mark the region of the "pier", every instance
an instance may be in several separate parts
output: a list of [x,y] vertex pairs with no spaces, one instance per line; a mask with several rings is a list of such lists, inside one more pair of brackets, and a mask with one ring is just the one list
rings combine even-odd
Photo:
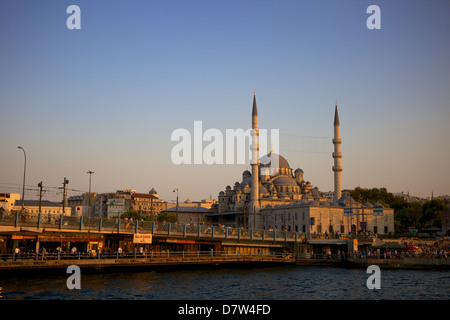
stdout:
[[[429,258],[367,259],[352,254],[372,247],[373,238],[350,238],[342,235],[332,237],[314,236],[310,237],[296,232],[236,228],[200,225],[194,225],[148,221],[133,221],[122,219],[44,215],[39,214],[3,213],[0,217],[0,270],[18,270],[66,268],[70,265],[77,265],[83,268],[102,269],[112,267],[137,267],[150,268],[159,266],[200,265],[251,264],[255,265],[270,264],[322,265],[329,266],[366,267],[374,263],[382,268],[450,268],[449,259]],[[28,250],[13,251],[18,244],[26,245]],[[330,247],[334,251],[347,252],[343,255],[330,254]],[[76,252],[71,251],[76,246]]]
[[82,268],[86,268],[101,269],[111,267],[141,267],[149,268],[159,266],[192,265],[212,265],[235,264],[294,264],[295,261],[291,255],[273,253],[269,254],[228,254],[226,252],[152,252],[144,255],[136,252],[135,253],[117,254],[100,254],[92,255],[84,253],[74,254],[54,254],[43,256],[42,254],[26,255],[4,254],[0,263],[0,270],[14,270],[19,269],[23,270],[36,269],[53,269],[66,268],[71,265],[76,265]]
[[[110,267],[120,267],[137,266],[144,267],[178,265],[210,265],[233,264],[294,264],[295,260],[292,254],[294,245],[306,241],[305,237],[295,232],[258,230],[200,225],[191,225],[150,221],[133,221],[121,219],[95,218],[91,217],[55,216],[36,214],[22,214],[18,212],[13,214],[0,214],[0,239],[3,243],[0,262],[0,270],[23,269],[42,269],[63,268],[75,264],[81,267],[100,269]],[[21,250],[17,254],[13,251],[19,243],[26,243],[28,251]],[[73,247],[77,248],[77,252],[70,252]]]

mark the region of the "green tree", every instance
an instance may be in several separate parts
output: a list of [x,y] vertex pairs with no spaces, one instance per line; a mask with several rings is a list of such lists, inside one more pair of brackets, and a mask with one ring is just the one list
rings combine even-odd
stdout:
[[157,221],[161,222],[165,221],[168,222],[173,223],[177,221],[176,216],[176,214],[171,212],[161,212],[157,217]]
[[446,209],[446,207],[445,202],[441,199],[433,199],[425,202],[422,207],[423,212],[421,221],[423,225],[423,226],[434,227],[441,227],[441,219],[440,219],[442,211]]
[[126,218],[136,220],[152,220],[152,218],[148,216],[144,215],[137,211],[132,209],[129,209],[120,216],[121,219],[125,219]]

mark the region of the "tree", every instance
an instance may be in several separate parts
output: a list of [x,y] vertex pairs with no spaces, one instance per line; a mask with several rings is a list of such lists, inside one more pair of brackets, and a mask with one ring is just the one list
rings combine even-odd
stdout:
[[398,210],[408,207],[408,203],[403,199],[401,197],[395,196],[391,193],[387,191],[387,189],[383,187],[379,189],[377,188],[368,189],[362,188],[358,186],[354,190],[350,192],[351,197],[356,200],[364,203],[368,202],[373,204],[378,202],[381,203],[387,207],[392,208]]
[[129,219],[138,220],[152,220],[151,217],[144,215],[137,211],[132,209],[129,209],[129,210],[123,213],[120,217],[121,219],[125,219],[125,218]]
[[446,207],[445,202],[441,199],[433,199],[427,201],[423,204],[422,209],[423,212],[421,221],[424,226],[433,227],[441,227],[441,219],[440,219],[442,211],[446,209]]
[[157,221],[162,222],[166,222],[173,223],[177,221],[176,216],[176,214],[171,212],[161,212],[157,217]]

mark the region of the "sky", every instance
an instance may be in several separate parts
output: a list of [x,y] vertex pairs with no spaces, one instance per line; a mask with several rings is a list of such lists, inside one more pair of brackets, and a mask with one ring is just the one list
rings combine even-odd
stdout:
[[[61,187],[65,176],[69,180],[68,195],[76,195],[89,190],[89,170],[93,171],[91,189],[98,193],[127,189],[145,193],[154,187],[162,199],[174,202],[178,188],[180,200],[216,199],[220,191],[242,179],[242,172],[250,168],[250,164],[174,164],[170,154],[178,142],[170,140],[172,133],[181,127],[194,134],[194,121],[202,121],[203,132],[210,128],[217,128],[225,135],[225,129],[250,129],[253,96],[256,92],[260,128],[280,130],[280,152],[294,169],[304,169],[304,178],[323,191],[334,190],[332,146],[334,109],[337,100],[341,127],[342,188],[386,188],[391,192],[403,192],[422,197],[450,194],[450,125],[450,21],[448,17],[450,2],[446,0],[370,1],[359,0],[319,1],[204,0],[174,1],[111,0],[107,1],[57,0],[24,1],[2,0],[0,6],[0,192],[22,192],[24,154],[17,146],[22,146],[27,154],[25,199],[38,199],[37,184],[43,182],[46,199],[62,201]],[[369,29],[366,23],[372,14],[366,12],[370,4],[380,7],[381,29]],[[66,10],[72,4],[81,9],[80,29],[69,29],[66,23],[73,13]]]

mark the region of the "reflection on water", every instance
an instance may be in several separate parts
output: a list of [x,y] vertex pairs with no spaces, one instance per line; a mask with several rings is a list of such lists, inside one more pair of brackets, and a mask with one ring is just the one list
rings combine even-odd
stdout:
[[85,300],[96,299],[160,299],[164,300],[183,299],[205,300],[210,299],[226,299],[299,300],[322,299],[336,300],[353,299],[375,300],[382,299],[415,300],[431,299],[446,300],[450,298],[450,272],[429,270],[381,270],[381,290],[367,290],[366,281],[369,276],[364,269],[351,269],[324,267],[283,266],[279,267],[251,268],[218,268],[177,271],[119,272],[104,271],[96,273],[81,271],[81,290],[69,290],[66,286],[67,275],[64,269],[45,274],[31,275],[0,276],[1,299],[81,299]]

